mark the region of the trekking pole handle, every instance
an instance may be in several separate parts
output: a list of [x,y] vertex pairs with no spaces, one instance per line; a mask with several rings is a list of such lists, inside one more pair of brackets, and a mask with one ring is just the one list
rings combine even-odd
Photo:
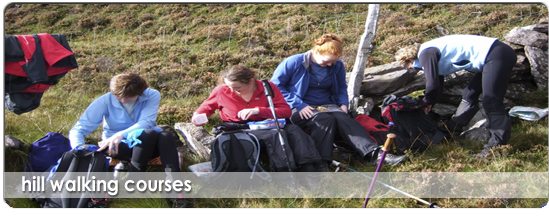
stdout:
[[390,151],[393,141],[396,137],[396,135],[392,133],[389,133],[387,136],[387,140],[386,140],[384,145],[382,149],[384,151]]
[[267,79],[263,79],[261,80],[265,89],[264,88],[265,92],[265,93],[267,97],[272,97],[273,95],[272,88],[269,83]]

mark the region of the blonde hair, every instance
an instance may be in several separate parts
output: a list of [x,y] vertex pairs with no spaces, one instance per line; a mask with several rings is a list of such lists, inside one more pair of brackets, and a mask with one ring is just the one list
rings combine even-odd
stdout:
[[343,49],[342,44],[345,42],[342,38],[335,34],[326,34],[314,40],[312,52],[319,55],[333,55],[339,57],[341,57],[343,53]]
[[256,77],[257,70],[248,68],[246,66],[240,65],[235,65],[220,74],[219,79],[219,84],[224,84],[224,79],[226,79],[230,81],[236,81],[245,84],[249,84],[252,78]]
[[109,87],[112,94],[118,98],[122,98],[129,97],[138,96],[142,95],[144,91],[148,88],[147,82],[141,77],[137,74],[133,73],[122,73],[124,74],[119,74],[112,77],[110,83]]
[[413,60],[417,59],[418,55],[418,52],[421,45],[420,43],[414,43],[414,44],[400,49],[396,52],[394,57],[396,61],[400,62],[400,63],[404,62],[408,60]]

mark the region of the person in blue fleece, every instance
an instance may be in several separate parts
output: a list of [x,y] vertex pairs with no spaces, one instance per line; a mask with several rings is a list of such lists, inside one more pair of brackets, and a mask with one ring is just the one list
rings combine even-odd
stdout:
[[445,76],[460,70],[465,70],[476,73],[462,91],[462,100],[456,112],[446,124],[450,131],[461,132],[463,127],[469,123],[479,109],[479,97],[482,93],[482,106],[488,117],[488,127],[491,137],[481,153],[474,155],[484,159],[493,147],[506,144],[511,137],[511,119],[505,108],[503,103],[511,73],[517,59],[515,51],[509,46],[501,42],[497,38],[473,35],[461,35],[457,34],[440,37],[421,44],[417,43],[401,49],[395,54],[395,58],[404,67],[410,69],[423,70],[426,80],[426,87],[424,100],[428,105],[425,109],[427,114],[442,95]]
[[[380,156],[379,147],[366,130],[354,119],[348,115],[348,109],[349,101],[347,92],[346,73],[344,64],[340,59],[343,52],[343,39],[336,34],[326,34],[314,40],[312,49],[304,53],[293,55],[283,60],[275,70],[271,80],[281,91],[285,99],[292,109],[292,114],[290,121],[310,133],[321,156],[325,163],[325,169],[332,161],[333,144],[337,137],[342,139],[365,160],[374,165]],[[384,161],[393,166],[401,162],[406,156],[388,155]]]
[[[85,137],[92,132],[101,124],[103,130],[97,151],[102,152],[119,160],[130,161],[129,172],[142,172],[146,171],[148,161],[159,156],[167,176],[174,178],[180,176],[175,172],[180,172],[180,163],[174,135],[168,131],[163,131],[155,125],[161,96],[158,91],[149,87],[145,79],[134,73],[122,73],[111,78],[109,87],[111,91],[94,100],[87,108],[69,132],[69,138],[72,149],[85,145]],[[192,207],[192,202],[184,198],[169,198],[177,207]],[[127,177],[137,177],[131,173]]]
[[87,108],[69,132],[69,138],[72,149],[85,144],[84,138],[93,131],[102,123],[103,129],[98,151],[103,152],[117,159],[130,161],[129,172],[145,172],[148,160],[160,156],[162,164],[173,172],[180,172],[179,159],[174,136],[171,132],[162,131],[156,125],[157,114],[161,95],[157,90],[150,88],[144,79],[137,74],[127,73],[115,75],[110,82],[110,92],[103,95],[93,101]]

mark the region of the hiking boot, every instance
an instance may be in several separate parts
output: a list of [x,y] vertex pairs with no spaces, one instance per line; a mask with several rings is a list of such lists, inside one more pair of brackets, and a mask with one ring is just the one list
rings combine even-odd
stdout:
[[330,172],[330,169],[328,163],[324,162],[320,162],[322,163],[319,163],[317,167],[319,169],[316,171],[321,172]]
[[[394,167],[395,166],[396,166],[408,158],[406,155],[402,155],[400,156],[388,153],[387,152],[383,163],[384,164],[389,165]],[[381,152],[380,152],[376,161],[376,164],[378,164],[381,158],[382,154]]]
[[443,132],[447,131],[449,135],[452,135],[456,137],[459,137],[463,131],[463,129],[464,125],[455,123],[455,122],[450,119],[446,121],[444,121],[445,128],[447,128],[443,130]]
[[320,185],[320,179],[318,174],[316,173],[310,173],[305,176],[301,182],[302,186],[306,187],[308,189],[313,192],[318,190]]
[[497,146],[485,145],[483,150],[480,153],[472,155],[472,157],[479,159],[483,159],[487,158],[487,157],[490,152],[492,148],[496,147]]
[[301,166],[298,171],[301,172],[315,172],[317,171],[317,167],[313,164],[305,164],[301,165]]
[[192,208],[194,204],[192,203],[194,202],[185,198],[172,198],[170,199],[173,204],[173,207],[176,208]]

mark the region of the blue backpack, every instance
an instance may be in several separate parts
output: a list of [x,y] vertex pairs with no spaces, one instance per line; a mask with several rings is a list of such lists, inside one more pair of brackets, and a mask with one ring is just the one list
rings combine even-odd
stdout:
[[58,159],[67,151],[71,150],[70,142],[65,136],[59,133],[55,132],[48,132],[45,136],[35,141],[31,146],[28,158],[28,160],[25,164],[24,168],[24,172],[46,172],[51,167],[57,164]]

